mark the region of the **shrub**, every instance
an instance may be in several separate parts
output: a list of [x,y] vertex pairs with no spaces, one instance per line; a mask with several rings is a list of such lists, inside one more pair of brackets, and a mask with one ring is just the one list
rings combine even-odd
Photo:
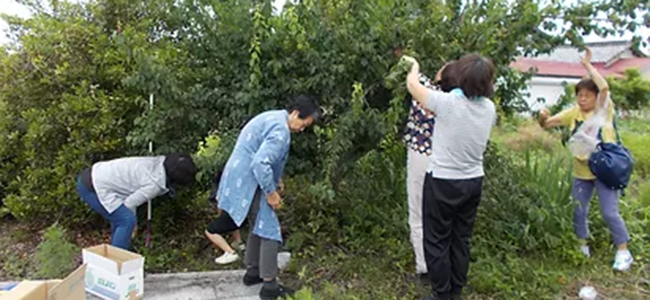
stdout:
[[[572,202],[570,198],[570,161],[568,157],[539,154],[527,152],[521,165],[516,164],[512,156],[499,150],[498,146],[491,145],[486,157],[486,180],[484,186],[484,197],[480,207],[475,230],[475,245],[491,253],[516,253],[520,255],[529,255],[533,254],[552,255],[572,259],[570,250],[576,241],[572,236]],[[487,253],[480,253],[480,256],[492,255]]]
[[38,276],[49,279],[62,278],[68,275],[75,268],[75,259],[79,257],[80,253],[80,249],[72,243],[68,241],[66,230],[56,223],[45,230],[42,241],[38,246],[35,255],[35,259],[38,270]]
[[621,132],[621,137],[624,144],[631,152],[635,161],[634,170],[634,174],[640,177],[646,179],[650,178],[650,153],[647,149],[648,145],[650,145],[650,135],[647,134],[627,132]]
[[558,138],[554,135],[543,129],[537,123],[527,123],[517,127],[517,133],[506,136],[504,143],[509,149],[520,152],[535,151],[542,151],[548,153],[552,153],[558,149]]

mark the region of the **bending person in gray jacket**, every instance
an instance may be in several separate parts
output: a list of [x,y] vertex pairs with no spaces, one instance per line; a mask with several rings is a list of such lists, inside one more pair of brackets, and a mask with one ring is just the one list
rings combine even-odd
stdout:
[[124,249],[130,249],[131,241],[137,222],[135,213],[138,206],[156,197],[167,193],[174,194],[175,187],[191,185],[194,181],[197,169],[190,155],[186,154],[171,154],[166,156],[144,157],[130,157],[95,163],[93,166],[82,171],[77,180],[77,190],[80,196],[92,209],[110,222],[111,226],[111,245]]

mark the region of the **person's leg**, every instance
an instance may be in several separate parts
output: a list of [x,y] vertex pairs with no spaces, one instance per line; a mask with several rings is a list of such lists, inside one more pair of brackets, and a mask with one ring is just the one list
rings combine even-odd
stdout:
[[263,300],[267,300],[276,299],[280,297],[290,296],[295,293],[295,291],[280,284],[277,279],[278,273],[278,263],[277,258],[280,245],[281,244],[277,241],[261,238],[260,274],[264,281],[264,285],[260,291],[260,298]]
[[256,192],[248,214],[248,220],[250,224],[251,232],[249,232],[247,240],[247,250],[245,254],[246,273],[244,277],[244,284],[247,285],[262,283],[262,279],[260,276],[260,270],[259,268],[260,264],[261,242],[260,237],[252,233],[252,229],[255,228],[255,224],[260,205],[261,192],[258,188]]
[[235,253],[235,252],[225,239],[219,234],[215,233],[210,233],[207,229],[205,232],[206,237],[216,246],[225,253]]
[[410,239],[414,249],[416,269],[416,274],[427,274],[426,262],[424,258],[423,233],[422,216],[422,211],[423,207],[422,202],[424,181],[426,174],[426,170],[428,163],[428,158],[427,156],[409,148],[407,158],[407,189],[409,213],[408,222],[410,229]]
[[451,249],[450,256],[451,254],[452,276],[451,280],[452,286],[452,295],[453,299],[459,299],[463,289],[467,282],[467,275],[469,268],[470,258],[471,238],[479,204],[481,200],[483,177],[474,179],[462,181],[462,192],[468,196],[463,204],[456,209],[458,213],[453,223]]
[[261,240],[256,234],[249,233],[247,240],[247,251],[245,252],[245,256],[246,272],[244,278],[244,284],[248,286],[264,282],[261,277],[259,264],[260,262],[261,244]]
[[214,260],[218,264],[228,264],[236,261],[240,258],[235,251],[225,239],[222,235],[232,231],[237,230],[237,226],[227,212],[222,211],[220,215],[212,222],[208,226],[205,232],[207,238],[216,246],[224,252],[224,254]]
[[[97,196],[95,192],[90,191],[82,182],[81,178],[82,177],[78,176],[76,185],[77,191],[80,197],[91,209],[99,214],[106,219],[108,219],[110,214],[108,212],[103,206]],[[112,227],[111,234],[114,234],[114,229]]]
[[241,237],[241,233],[240,229],[238,229],[232,232],[233,241],[232,246],[242,252],[246,250],[246,245],[243,241]]
[[581,250],[586,256],[590,256],[589,248],[587,245],[587,240],[589,237],[588,216],[589,208],[589,204],[593,194],[594,186],[594,181],[577,179],[575,178],[573,183],[572,190],[572,197],[575,201],[574,214],[574,229],[577,236],[581,241]]
[[278,271],[278,265],[277,260],[280,244],[278,241],[271,240],[269,239],[261,238],[260,257],[260,274],[262,278],[266,281],[273,281],[277,277]]
[[441,180],[435,179],[428,175],[425,180],[423,196],[424,253],[427,264],[428,273],[434,293],[441,299],[449,299],[451,295],[451,269],[450,251],[451,241],[452,221],[455,217],[456,211],[455,207],[462,199],[455,186],[454,181]]
[[122,205],[119,209],[111,213],[108,212],[101,203],[96,193],[88,189],[82,182],[81,177],[77,178],[77,191],[81,198],[92,210],[100,214],[105,219],[109,221],[111,226],[111,245],[127,250],[130,245],[136,221],[135,216],[130,210]]
[[238,229],[234,231],[233,230],[232,235],[234,243],[241,244],[243,242],[241,238],[241,234],[239,229]]
[[130,248],[133,234],[137,221],[134,212],[129,209],[124,205],[122,205],[109,215],[109,220],[115,228],[114,233],[111,239],[111,245],[115,247],[127,250]]
[[618,248],[618,249],[615,259],[614,267],[616,270],[623,271],[628,270],[633,261],[632,255],[627,248],[627,244],[630,239],[625,223],[620,214],[619,209],[619,205],[618,191],[609,188],[599,181],[595,181],[595,185],[597,190],[603,218],[608,225],[615,244]]

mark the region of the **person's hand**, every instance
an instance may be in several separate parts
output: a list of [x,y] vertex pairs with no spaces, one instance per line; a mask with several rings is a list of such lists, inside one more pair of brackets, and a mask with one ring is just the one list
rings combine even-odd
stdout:
[[592,53],[590,49],[591,48],[585,47],[585,56],[583,57],[581,57],[581,63],[584,65],[589,65],[591,62],[592,57]]
[[281,206],[282,201],[280,195],[277,193],[279,192],[273,192],[266,197],[267,201],[268,204],[275,210],[279,209]]
[[136,235],[138,227],[136,224],[133,230],[132,235],[132,237],[130,238],[134,239]]
[[541,108],[539,112],[539,123],[543,128],[546,121],[550,116],[550,111],[546,108]]
[[419,68],[420,70],[419,64],[416,59],[410,56],[406,55],[403,55],[401,59],[411,64],[411,67],[410,72],[420,73],[419,72]]
[[284,183],[283,183],[282,179],[280,179],[278,185],[278,192],[281,194],[283,194],[285,189]]
[[550,117],[550,111],[546,108],[542,108],[539,113],[540,119],[546,119]]

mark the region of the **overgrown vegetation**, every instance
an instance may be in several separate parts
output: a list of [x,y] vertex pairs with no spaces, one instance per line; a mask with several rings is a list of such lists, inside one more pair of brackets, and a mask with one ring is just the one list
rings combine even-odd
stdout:
[[42,278],[65,278],[73,269],[73,262],[79,255],[80,249],[69,241],[66,235],[66,230],[57,224],[54,224],[44,232],[43,239],[37,248],[35,255],[36,265],[38,269],[38,275]]
[[[286,177],[287,199],[281,217],[287,245],[295,259],[284,279],[312,289],[316,296],[305,290],[299,299],[414,299],[427,291],[414,283],[412,250],[408,238],[405,179],[405,150],[399,137],[406,114],[405,67],[392,52],[397,46],[420,59],[423,68],[431,77],[444,62],[467,52],[479,52],[495,59],[499,75],[497,95],[503,135],[497,134],[486,156],[486,190],[475,233],[470,293],[476,299],[553,299],[595,275],[601,275],[611,255],[610,239],[596,207],[592,210],[595,261],[584,261],[576,251],[571,222],[571,204],[568,194],[570,165],[558,138],[512,116],[526,108],[520,91],[528,78],[507,68],[518,55],[544,53],[568,40],[578,47],[580,34],[604,30],[584,20],[601,12],[613,12],[621,29],[629,25],[625,17],[648,5],[642,1],[605,1],[568,6],[558,1],[517,1],[495,0],[482,2],[410,0],[335,1],[313,0],[287,5],[283,11],[274,13],[271,1],[260,1],[162,0],[91,0],[81,4],[53,1],[50,9],[29,1],[36,15],[27,21],[7,16],[15,43],[0,52],[0,196],[11,214],[23,222],[47,224],[57,220],[73,231],[87,234],[107,225],[80,202],[73,187],[76,174],[91,163],[120,156],[145,154],[148,141],[153,141],[156,154],[187,150],[194,154],[201,169],[195,190],[182,190],[176,199],[160,198],[154,202],[153,247],[145,249],[141,238],[135,240],[135,249],[146,256],[147,272],[159,272],[213,269],[213,250],[201,233],[216,212],[205,201],[212,174],[225,163],[242,121],[264,110],[282,107],[287,98],[298,93],[318,93],[325,111],[323,122],[308,132],[294,136]],[[634,186],[621,208],[634,239],[633,250],[639,254],[649,246],[647,192],[646,128],[641,120],[621,123],[624,138],[639,162]],[[4,273],[12,277],[25,275],[34,262],[22,266],[15,257],[2,257]],[[558,15],[573,24],[559,36],[549,36],[538,28],[552,28]],[[648,278],[647,261],[642,257],[635,268],[638,273],[621,280]],[[643,291],[643,281],[623,283],[633,299]],[[605,288],[610,277],[599,276],[594,283]],[[69,248],[47,242],[40,249]],[[156,100],[153,111],[146,105],[150,95]],[[53,228],[49,235],[62,234]]]

